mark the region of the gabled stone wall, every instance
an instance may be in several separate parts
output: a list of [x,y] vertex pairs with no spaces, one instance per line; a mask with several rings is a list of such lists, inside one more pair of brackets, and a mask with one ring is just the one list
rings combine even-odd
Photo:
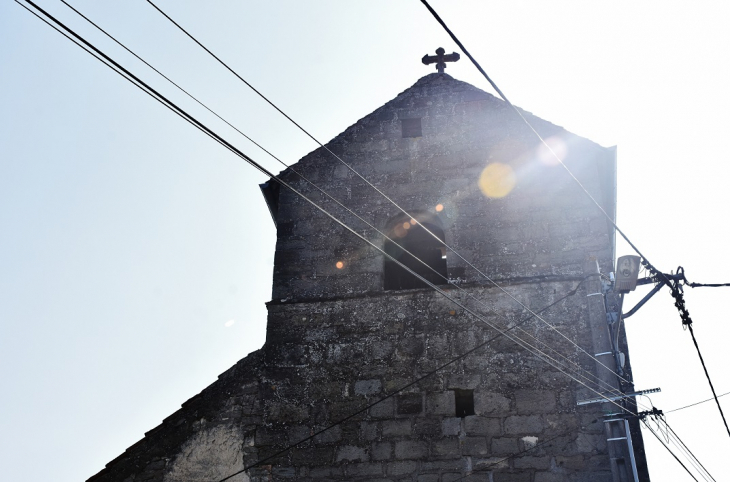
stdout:
[[[579,410],[576,400],[596,397],[596,361],[580,352],[595,353],[596,334],[605,332],[605,313],[582,284],[574,295],[561,300],[585,280],[584,264],[593,258],[608,272],[613,262],[612,232],[606,221],[561,167],[544,163],[534,137],[501,101],[448,75],[430,75],[335,138],[327,146],[408,211],[428,211],[443,227],[446,242],[533,311],[560,301],[541,314],[560,334],[534,317],[460,258],[447,251],[448,284],[441,295],[429,288],[397,291],[383,290],[383,256],[282,186],[277,199],[277,249],[265,347],[237,364],[95,476],[94,482],[214,482],[263,460],[231,481],[373,481],[452,482],[460,480],[499,482],[612,481],[609,453],[598,404]],[[378,228],[384,229],[398,210],[320,148],[293,167]],[[615,150],[603,148],[526,113],[543,136],[560,139],[568,165],[607,212],[613,213]],[[511,167],[515,175],[515,188],[504,198],[486,198],[477,184],[484,167],[497,161]],[[385,241],[287,169],[283,178],[381,247]],[[401,119],[421,119],[421,137],[415,121],[408,121],[408,138],[401,131]],[[569,377],[554,366],[556,360],[573,370]],[[508,327],[508,336],[496,336]],[[509,340],[515,334],[526,341]]]

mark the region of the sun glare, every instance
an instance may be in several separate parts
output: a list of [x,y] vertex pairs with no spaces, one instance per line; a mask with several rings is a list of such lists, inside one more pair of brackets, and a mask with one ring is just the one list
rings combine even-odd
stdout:
[[567,153],[567,147],[565,143],[561,138],[555,136],[546,139],[545,142],[549,148],[544,144],[539,144],[537,151],[537,158],[543,163],[551,166],[560,164],[560,161],[564,160]]
[[511,167],[508,165],[500,163],[490,163],[481,173],[478,184],[480,189],[485,196],[492,198],[501,198],[507,196],[513,189],[516,183],[516,177]]

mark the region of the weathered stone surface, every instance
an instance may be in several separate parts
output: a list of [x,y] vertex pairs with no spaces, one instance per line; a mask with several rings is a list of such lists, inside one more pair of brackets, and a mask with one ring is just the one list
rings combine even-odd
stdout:
[[542,417],[537,415],[522,415],[518,416],[513,416],[507,417],[504,421],[504,429],[506,434],[514,435],[515,434],[528,434],[533,435],[542,433],[544,425]]
[[[172,462],[170,468],[164,476],[163,482],[204,482],[214,478],[219,479],[227,476],[243,468],[241,445],[241,432],[233,428],[218,426],[208,430],[203,430],[199,432],[186,443],[179,454]],[[238,482],[248,482],[248,476],[242,473]]]
[[447,436],[459,435],[461,431],[462,419],[455,417],[450,417],[448,418],[444,418],[441,423],[442,427],[442,435]]
[[556,409],[556,393],[546,390],[515,390],[515,399],[517,411],[520,414],[553,413]]
[[454,394],[451,390],[446,392],[434,393],[427,394],[426,399],[427,413],[433,415],[453,415],[455,412],[455,405]]
[[[468,476],[472,482],[532,482],[606,480],[611,468],[598,406],[577,410],[575,400],[589,397],[569,379],[490,327],[506,328],[522,322],[521,328],[572,360],[582,360],[580,350],[544,325],[473,269],[477,266],[532,310],[540,310],[572,291],[583,280],[585,260],[594,257],[604,270],[611,269],[613,250],[608,224],[562,170],[537,161],[537,142],[496,98],[446,76],[427,76],[326,145],[416,217],[439,226],[446,242],[465,258],[446,250],[446,272],[453,283],[440,287],[481,319],[432,289],[384,290],[385,257],[285,188],[277,193],[277,246],[265,346],[230,369],[97,475],[93,482],[188,482],[217,480],[271,455],[265,464],[238,475],[231,481],[446,482]],[[337,214],[342,211],[294,173],[299,171],[379,230],[392,230],[399,211],[323,149],[318,148],[280,176]],[[559,138],[571,147],[564,161],[612,213],[614,153],[526,113],[542,134]],[[605,332],[605,324],[591,324],[592,306],[584,287],[540,315],[580,346],[590,351],[596,331]],[[502,198],[484,196],[478,182],[486,166],[497,162],[510,166],[516,177],[515,189]],[[456,414],[455,394],[459,390],[473,390],[474,415]],[[422,137],[402,138],[400,120],[421,118]],[[385,244],[379,234],[358,225],[357,231],[381,247]],[[554,444],[535,448],[535,443],[571,431]],[[347,421],[309,439],[314,433],[343,419]],[[475,347],[480,348],[449,365],[441,366]],[[399,225],[406,231],[414,226],[406,216]],[[374,405],[370,403],[405,388],[400,393]],[[298,447],[274,456],[292,443]]]
[[395,443],[395,455],[397,460],[418,459],[426,457],[428,450],[426,442],[407,440],[405,441],[400,441]]
[[382,433],[383,437],[388,437],[407,436],[411,434],[412,430],[412,424],[411,420],[407,419],[398,419],[394,420],[382,421]]
[[375,379],[371,380],[363,380],[355,382],[355,393],[359,395],[371,395],[379,393],[381,390],[382,384],[379,379]]
[[500,394],[491,392],[480,392],[475,393],[475,413],[478,415],[488,415],[494,413],[500,414],[509,411],[510,407],[510,400],[506,397]]
[[420,414],[423,410],[423,395],[420,393],[410,393],[401,395],[396,398],[397,402],[397,413],[400,415],[409,415]]
[[469,416],[464,418],[464,430],[467,435],[484,435],[497,436],[501,435],[501,419],[497,418],[490,418],[475,416]]
[[452,458],[460,453],[458,438],[454,437],[446,438],[438,440],[432,442],[431,457],[432,460],[442,458]]
[[373,460],[379,461],[392,459],[393,449],[392,443],[388,442],[374,443],[371,452]]
[[478,456],[483,456],[488,454],[487,441],[486,437],[466,437],[461,440],[461,452],[463,455]]
[[361,447],[351,446],[346,445],[338,448],[335,462],[348,461],[367,461],[369,458],[366,449]]

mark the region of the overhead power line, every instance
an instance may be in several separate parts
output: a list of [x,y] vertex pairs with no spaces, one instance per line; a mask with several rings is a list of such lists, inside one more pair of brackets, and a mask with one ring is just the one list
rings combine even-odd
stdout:
[[[121,69],[126,73],[125,78],[131,81],[136,85],[141,88],[147,93],[151,95],[153,93],[160,98],[155,97],[157,101],[163,102],[163,104],[172,109],[175,113],[179,115],[192,124],[208,135],[213,138],[226,147],[242,156],[246,160],[256,167],[259,167],[261,171],[260,166],[256,165],[250,158],[246,158],[242,153],[229,144],[224,140],[208,129],[203,125],[198,122],[193,118],[173,104],[173,103],[166,99],[165,98],[135,77],[129,72],[124,69],[115,62],[111,60],[111,59],[104,55],[92,46],[89,47],[93,48],[99,54],[103,55],[106,60],[111,62],[117,67]],[[291,189],[314,205],[334,219],[339,222],[339,221],[314,203],[305,196],[295,190],[291,186],[285,185],[290,189]],[[513,327],[505,331],[500,332],[496,337],[504,335],[508,331],[513,328]],[[33,5],[37,8],[42,11],[47,15],[47,13],[41,9],[36,5],[29,1],[29,3]],[[576,381],[581,382],[563,371],[563,373],[574,379]],[[343,226],[349,229],[349,227],[340,222]],[[118,73],[122,74],[118,69],[114,69]],[[84,49],[89,53],[92,53],[88,49]],[[433,286],[433,288],[438,290],[437,286]],[[420,276],[415,273],[411,273],[416,276]],[[106,65],[112,67],[112,66],[105,62]],[[277,179],[277,181],[281,183],[281,180]],[[530,319],[533,315],[532,315],[526,319]],[[97,57],[97,59],[102,60],[101,58]],[[134,83],[135,79],[138,83]],[[408,268],[404,266],[404,268],[408,270]],[[274,175],[272,178],[276,178]],[[87,44],[89,43],[83,41]],[[424,281],[428,283],[425,279]],[[270,175],[270,173],[266,173]],[[357,235],[357,233],[353,233]],[[227,479],[231,477],[227,477]],[[69,38],[68,36],[65,37]],[[389,395],[392,396],[393,394]],[[382,253],[385,254],[387,253]],[[396,261],[398,260],[393,260]],[[577,286],[576,289],[577,291]]]
[[[495,326],[444,292],[438,287],[393,258],[378,247],[318,205],[313,201],[283,181],[266,170],[212,131],[139,79],[60,22],[29,0],[27,2],[43,12],[69,32],[90,47],[104,59],[94,56],[131,82],[151,95],[150,92],[154,93],[154,98],[169,108],[199,129],[251,164],[262,172],[268,175],[306,200],[319,210],[389,258],[454,303],[468,313],[497,331],[502,331],[500,327]],[[518,338],[507,336],[513,341],[535,355],[539,358],[598,395],[603,395],[566,372],[553,358],[529,344]],[[535,317],[534,312],[530,311]]]
[[[646,421],[648,416],[657,425],[657,429],[663,434],[667,444],[671,444],[677,447],[684,455],[692,466],[704,480],[708,480],[715,481],[715,479],[668,423],[663,412],[653,407],[651,411],[639,413],[639,417],[646,427],[658,438],[658,436]],[[678,458],[670,449],[670,453],[678,460]],[[661,429],[664,425],[664,430]],[[660,439],[663,444],[665,443]],[[668,445],[664,446],[668,448]]]
[[[642,263],[654,274],[662,278],[672,289],[672,294],[677,301],[675,305],[679,310],[684,324],[688,326],[705,374],[716,401],[720,413],[727,432],[730,437],[730,429],[718,400],[694,334],[688,312],[684,308],[684,302],[676,295],[678,291],[665,274],[655,268],[645,256],[611,218],[580,181],[565,164],[527,119],[523,115],[507,98],[456,36],[448,27],[438,14],[429,4],[427,0],[420,0],[464,53],[500,96],[522,120],[566,171],[574,181],[595,205],[614,228],[642,259]],[[681,308],[679,304],[681,300]]]
[[90,19],[74,7],[64,0],[60,1],[72,10],[101,32],[147,66],[189,97],[237,132],[264,152],[288,168],[288,166],[272,153],[259,144],[224,118],[211,109],[205,104],[182,87],[145,60]]
[[688,324],[687,326],[689,330],[695,347],[698,355],[700,359],[706,378],[709,384],[715,401],[722,418],[724,424],[729,437],[730,435],[730,428],[725,417],[717,395],[715,391],[714,386],[711,380],[695,336],[692,324]]
[[[208,129],[203,130],[204,129],[200,129],[202,130],[212,137],[217,140],[223,144],[225,141],[221,139],[223,138],[220,138],[216,139],[217,136],[213,137],[215,136],[213,135],[211,135],[212,134],[210,133],[215,134],[213,133],[212,132],[213,131],[209,131]],[[190,117],[186,115],[184,116],[179,113],[179,112],[175,112],[179,115],[182,115],[180,116],[184,118],[189,121],[191,121],[187,118]],[[506,333],[504,332],[502,332],[497,335],[495,336],[497,337],[501,336]],[[38,5],[36,5],[31,2],[28,2],[32,4],[37,8],[40,8],[36,6]],[[88,49],[84,49],[88,52],[91,53]],[[71,38],[69,37],[68,36],[64,34],[67,38]],[[513,327],[511,329],[510,327],[507,331],[511,330]],[[132,80],[127,77],[124,77],[129,79],[127,80]],[[532,314],[531,316],[526,319],[528,319],[532,317]],[[455,360],[449,363],[454,363],[452,362],[457,361]],[[128,71],[127,74],[131,75]],[[147,93],[151,95],[150,92],[147,92]],[[160,95],[156,93],[156,92],[154,93],[158,95]],[[229,147],[225,145],[225,144],[223,145],[227,147]],[[392,396],[393,396],[393,394],[389,395]],[[253,160],[248,161],[250,162]],[[32,12],[33,13],[35,14],[36,13]],[[42,19],[42,20],[46,21],[43,19]],[[79,45],[78,42],[77,45]],[[175,105],[173,104],[172,104],[173,106]],[[684,467],[684,466],[682,463],[683,467]],[[48,23],[47,21],[46,23]],[[57,28],[56,30],[58,30]],[[62,31],[61,33],[63,33]],[[76,43],[75,41],[74,43]],[[96,50],[95,48],[94,50]],[[139,80],[138,78],[137,80]],[[180,110],[179,108],[178,110]],[[203,125],[202,127],[204,127]],[[413,274],[415,274],[414,272]],[[16,1],[17,1],[18,0],[16,0]],[[18,1],[18,3],[19,3],[19,2]],[[65,3],[65,2],[64,1],[64,3]],[[26,6],[26,8],[27,8],[27,7]],[[38,15],[36,15],[36,16],[37,16]],[[50,25],[50,24],[49,23],[49,25]],[[54,28],[55,28],[55,27],[54,26]],[[92,46],[92,48],[93,48],[93,47]],[[97,51],[98,53],[98,50]],[[100,58],[100,60],[101,60],[101,59]],[[110,59],[109,58],[109,60],[110,60]],[[117,65],[118,65],[118,64],[117,63]],[[132,75],[132,77],[133,77],[133,76]],[[144,90],[144,89],[143,88],[143,90]],[[158,100],[159,100],[159,99],[158,98]],[[168,102],[169,102],[169,101],[168,100]],[[183,112],[184,114],[184,111]],[[199,128],[200,128],[200,127],[199,126]],[[209,132],[206,132],[207,131]],[[224,142],[221,142],[222,141]],[[231,145],[231,147],[232,147],[232,146]],[[229,148],[230,150],[230,147]],[[273,176],[272,175],[272,177],[273,177]],[[306,198],[306,197],[305,196],[305,198]],[[311,202],[311,201],[310,200],[310,202]],[[320,209],[321,209],[321,208],[320,207]],[[345,225],[345,227],[346,227],[346,226]],[[407,269],[407,268],[406,267],[406,269]],[[577,287],[576,288],[577,290]],[[573,292],[573,294],[574,294],[574,293]],[[698,350],[699,352],[699,349]],[[572,378],[572,377],[571,376],[571,378]],[[376,401],[376,403],[377,403],[377,402]],[[353,414],[353,416],[354,416],[354,415]],[[655,435],[656,435],[656,434],[655,433]],[[676,456],[675,457],[676,459]],[[680,461],[680,463],[681,463],[681,462]],[[686,467],[685,468],[686,470]],[[229,477],[228,476],[228,478],[229,478]],[[225,480],[225,479],[224,478],[224,480]]]
[[[664,412],[666,413],[670,413],[674,412],[695,406],[701,404],[705,403],[709,401],[716,400],[714,399],[716,398],[712,397],[707,399],[687,405],[682,407],[667,411]],[[718,395],[717,398],[720,398],[729,394],[730,394],[730,392],[725,392],[725,393]]]
[[[400,264],[405,269],[468,313],[486,324],[498,332],[498,336],[505,336],[524,348],[524,342],[518,338],[516,339],[508,333],[511,328],[504,330],[494,326],[464,305],[450,296],[438,287],[403,265],[313,201],[290,185],[272,174],[259,164],[158,92],[91,44],[30,0],[25,0],[89,48],[84,50],[147,93],[198,129],[243,159],[261,172],[267,175],[289,189],[349,231],[395,262]],[[559,366],[532,350],[525,348],[540,359],[557,369],[570,378],[586,388],[600,396],[601,394],[564,370]],[[626,411],[631,412],[613,401],[607,399],[607,401]],[[530,316],[538,316],[531,309]]]
[[679,443],[682,448],[688,455],[690,459],[695,461],[699,468],[698,470],[704,471],[714,482],[715,480],[714,478],[704,466],[679,436],[671,427],[667,422],[665,417],[662,415],[661,420],[671,434]]
[[[217,61],[272,107],[334,158],[401,212],[414,220],[418,217],[412,215],[379,188],[373,184],[349,164],[310,133],[249,82],[215,54],[200,41],[154,3],[150,0],[146,0],[149,4],[176,27]],[[531,312],[530,308],[463,256],[451,246],[443,241],[427,227],[422,224],[418,223],[432,238],[436,239],[474,270],[493,286],[505,294],[526,311]],[[626,383],[632,383],[581,347],[577,345],[578,349],[614,375],[620,380]],[[557,331],[559,335],[572,342],[563,332]],[[535,316],[542,322],[550,326],[547,322],[538,316]]]
[[[92,25],[139,60],[149,67],[189,97],[231,127],[282,165],[287,168],[367,226],[376,232],[389,242],[396,243],[392,238],[332,196],[294,168],[287,164],[233,125],[187,91],[142,58],[109,33],[100,27],[85,15],[69,4],[64,0],[60,0],[66,5]],[[599,387],[602,383],[605,389],[618,393],[615,388],[582,367],[578,362],[571,360],[542,340],[520,327],[519,331],[553,352],[567,363],[574,365],[575,369],[586,373]],[[457,289],[467,297],[474,300],[483,307],[490,309],[483,301],[458,284],[451,283],[448,278],[406,249],[402,248],[404,252],[411,256],[422,265]],[[538,316],[541,321],[572,344],[585,353],[582,348],[563,334],[553,325]]]
[[[415,385],[437,373],[456,362],[465,358],[469,355],[474,353],[502,336],[504,332],[496,335],[459,356],[442,365],[372,403],[366,405],[357,411],[297,442],[289,445],[275,453],[248,466],[218,481],[223,482],[237,475],[260,465],[277,457],[302,444],[312,440],[326,431],[331,429],[367,411],[367,410]],[[571,296],[575,295],[583,281],[581,281],[574,289],[563,297],[538,311],[543,312]],[[530,320],[534,316],[530,315],[504,331],[509,331]]]
[[699,482],[698,480],[687,467],[669,447],[656,433],[649,425],[645,420],[641,420],[644,425],[657,439],[673,457],[692,478],[697,482]]
[[469,52],[436,12],[426,0],[420,0],[424,5],[452,39],[464,53],[495,90],[506,104],[512,109],[548,150],[552,155],[566,171],[573,180],[597,207],[610,223],[621,235],[632,248],[642,259],[648,263],[647,259],[623,232],[579,180],[565,164],[561,158],[557,155],[551,147],[524,116],[520,110],[509,101],[505,95],[476,60]]

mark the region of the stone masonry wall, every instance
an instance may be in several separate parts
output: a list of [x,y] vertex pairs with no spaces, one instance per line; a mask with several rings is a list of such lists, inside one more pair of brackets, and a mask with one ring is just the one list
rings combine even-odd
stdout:
[[[496,336],[497,332],[430,290],[417,290],[399,295],[378,295],[308,303],[271,303],[268,338],[264,349],[244,360],[181,409],[91,480],[100,481],[206,482],[219,480],[339,421]],[[448,482],[468,475],[471,481],[611,481],[605,438],[596,408],[579,410],[575,401],[594,394],[505,337],[499,338],[390,398],[367,409],[351,419],[237,477],[232,481],[383,481]],[[586,292],[582,289],[542,314],[544,318],[581,347],[591,347],[586,310]],[[529,319],[513,332],[556,357],[553,347],[590,377],[592,362],[537,319]],[[527,314],[496,289],[470,288],[490,309],[476,309],[489,322],[505,328],[525,319]],[[571,280],[516,285],[510,288],[526,305],[536,310],[551,304],[574,289],[581,278]],[[456,417],[454,389],[474,390],[474,416]],[[521,456],[513,456],[535,444],[545,444]],[[464,297],[452,288],[449,295]]]
[[[407,211],[426,210],[437,216],[443,224],[447,243],[491,277],[504,280],[520,277],[546,277],[579,274],[588,254],[598,257],[602,267],[610,271],[613,253],[606,220],[561,166],[553,164],[534,136],[503,102],[465,83],[435,74],[424,77],[415,85],[335,138],[326,146]],[[382,291],[383,256],[284,187],[279,195],[278,234],[272,300],[329,298],[347,294]],[[400,211],[322,148],[306,156],[293,168],[380,230],[384,230],[388,221]],[[613,180],[603,172],[613,165],[615,153],[531,115],[525,114],[563,156],[567,165],[608,212],[612,212]],[[282,176],[295,187],[380,247],[384,239],[290,170]],[[515,174],[516,186],[505,198],[487,198],[477,185],[484,167],[495,162],[509,165]],[[449,277],[469,283],[486,283],[483,278],[459,258],[448,252]],[[402,138],[401,119],[421,118],[422,137]],[[336,261],[344,262],[344,269],[336,268]],[[444,211],[434,211],[440,203]]]
[[[252,480],[409,481],[433,482],[452,481],[468,475],[474,481],[502,481],[611,480],[605,437],[594,406],[593,411],[576,409],[576,397],[590,398],[592,393],[506,338],[497,338],[470,355],[334,428],[267,463],[267,468],[252,470]],[[269,332],[265,351],[266,366],[275,370],[264,379],[264,425],[256,430],[256,457],[263,457],[336,422],[431,371],[493,337],[497,333],[432,291],[423,290],[401,295],[384,295],[325,302],[270,304]],[[547,320],[581,347],[591,347],[590,329],[586,324],[585,291],[580,291],[543,314]],[[553,347],[590,374],[593,362],[535,318],[521,326],[540,343],[516,329],[515,333],[537,345]],[[484,300],[490,308],[478,310],[491,322],[504,328],[527,316],[507,296],[495,289],[472,288],[468,291]],[[580,278],[571,281],[532,283],[511,288],[526,305],[538,310],[574,289]],[[456,417],[454,389],[473,389],[475,415]],[[524,449],[557,436],[555,440],[521,457],[504,459]]]
[[[446,253],[449,278],[457,284],[443,287],[447,297],[430,289],[383,291],[384,257],[282,186],[278,199],[277,246],[266,345],[232,368],[90,480],[97,482],[215,482],[260,460],[264,463],[229,480],[236,482],[291,481],[453,482],[459,480],[498,482],[612,481],[604,431],[596,405],[578,409],[576,400],[595,397],[595,363],[576,347],[593,354],[593,331],[605,329],[604,321],[591,325],[585,286],[541,315],[568,339],[528,315],[527,311],[452,253]],[[537,311],[568,294],[584,279],[583,265],[591,257],[609,272],[614,252],[607,222],[560,166],[549,165],[531,134],[501,101],[448,75],[429,75],[326,145],[408,211],[428,211],[441,222],[447,243],[527,306]],[[399,211],[320,148],[302,159],[294,168],[381,230]],[[526,113],[544,137],[553,138],[571,169],[609,213],[613,208],[613,152]],[[494,161],[509,165],[515,174],[515,187],[505,198],[487,198],[477,185],[483,169]],[[385,241],[288,170],[282,177],[379,246]],[[473,393],[474,415],[456,416],[456,393]],[[402,137],[401,119],[421,118],[422,136]],[[551,365],[550,357],[574,368],[576,381]],[[511,331],[501,338],[491,324]],[[368,406],[408,385],[406,389],[374,405]],[[296,447],[277,455],[283,448],[301,441]],[[521,347],[510,336],[525,338]]]

